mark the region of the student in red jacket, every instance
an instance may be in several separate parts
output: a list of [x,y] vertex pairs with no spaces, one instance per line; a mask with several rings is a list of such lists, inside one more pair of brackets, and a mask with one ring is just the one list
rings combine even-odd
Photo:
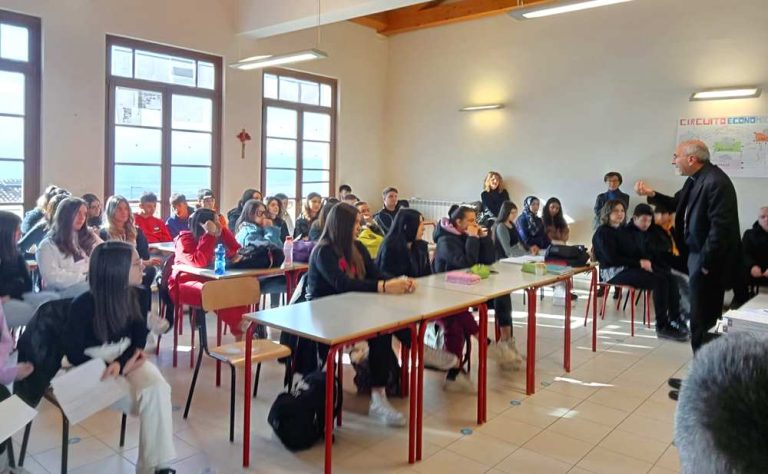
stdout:
[[173,240],[167,227],[163,221],[154,216],[156,210],[158,199],[154,193],[150,192],[144,192],[141,197],[139,206],[142,212],[134,214],[135,225],[141,229],[145,236],[148,243],[152,243],[169,242]]
[[[232,233],[226,228],[219,224],[217,213],[209,209],[201,208],[193,213],[189,219],[190,230],[181,232],[175,240],[175,264],[184,264],[201,268],[211,266],[214,262],[216,246],[220,243],[225,246],[227,259],[234,262],[238,261],[240,257],[237,252],[240,247]],[[175,265],[173,271],[169,279],[169,292],[174,304],[177,305],[179,296],[186,305],[201,306],[203,280],[185,273],[181,278]],[[228,325],[232,334],[238,342],[242,339],[243,333],[241,327],[242,315],[248,311],[248,306],[224,309],[217,312],[218,316]]]

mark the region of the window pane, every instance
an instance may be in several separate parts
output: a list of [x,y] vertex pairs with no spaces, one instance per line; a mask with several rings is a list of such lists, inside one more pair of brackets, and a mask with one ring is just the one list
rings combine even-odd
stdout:
[[23,201],[23,192],[22,188],[23,176],[23,162],[19,161],[14,162],[4,161],[0,161],[0,187],[0,204],[19,203]]
[[300,90],[301,102],[305,104],[318,105],[319,101],[319,88],[317,83],[301,82],[300,85]]
[[330,195],[329,190],[329,182],[323,183],[304,183],[303,185],[302,192],[305,198],[310,192],[317,192],[322,196],[326,197]]
[[0,26],[0,57],[6,59],[22,61],[28,61],[29,57],[28,51],[29,41],[27,28],[4,24]]
[[180,129],[204,131],[212,131],[212,99],[178,95],[173,95],[172,100],[172,128],[176,129]]
[[330,119],[330,115],[324,114],[304,112],[303,137],[306,140],[330,141],[331,134]]
[[115,119],[117,124],[126,125],[135,125],[157,127],[162,126],[162,93],[152,91],[148,91],[117,87],[115,95],[115,109],[116,115]]
[[135,78],[170,83],[171,82],[171,64],[169,56],[150,52],[137,50],[135,53]]
[[263,93],[265,98],[278,99],[278,81],[277,76],[269,74],[265,74],[263,77],[264,84],[263,85],[264,91]]
[[114,193],[125,197],[129,200],[138,200],[144,192],[153,192],[160,195],[161,187],[161,170],[160,166],[145,166],[123,165],[115,165],[115,178]]
[[326,107],[332,107],[332,89],[330,85],[324,84],[320,84],[320,105]]
[[266,185],[265,196],[274,195],[278,193],[282,193],[288,196],[289,198],[295,196],[296,192],[296,172],[292,170],[284,170],[266,169]]
[[311,168],[330,169],[330,143],[312,142],[303,142],[303,168]]
[[161,131],[157,129],[148,129],[132,127],[115,126],[115,163],[136,163],[161,164],[162,147],[161,142]]
[[129,77],[133,77],[133,51],[132,49],[119,46],[113,46],[111,52],[111,74],[116,76]]
[[292,140],[267,138],[266,143],[267,167],[290,168],[296,168],[296,141]]
[[215,67],[212,63],[204,62],[198,62],[198,87],[208,89],[214,89],[215,85]]
[[24,159],[24,119],[15,117],[0,117],[0,158],[11,158]]
[[280,94],[279,99],[288,101],[297,102],[299,101],[299,85],[298,81],[290,78],[280,77],[280,91],[279,89]]
[[24,74],[0,71],[0,113],[19,115],[24,115],[24,106],[25,78]]
[[6,205],[0,204],[0,210],[10,212],[14,214],[15,214],[21,218],[23,218],[24,213],[24,209],[22,204],[14,205]]
[[267,137],[292,138],[297,138],[297,112],[293,110],[273,107],[267,107]]
[[304,183],[313,182],[326,182],[330,180],[330,175],[329,171],[312,170],[308,170],[304,169],[302,175]]
[[171,82],[176,84],[195,87],[196,83],[196,64],[194,60],[172,57],[171,60]]
[[212,141],[212,136],[208,133],[201,133],[172,131],[172,164],[177,165],[181,164],[192,165],[211,165]]
[[197,168],[173,166],[171,173],[171,193],[182,193],[190,199],[195,199],[199,190],[203,188],[210,188],[211,174],[211,169],[208,167]]

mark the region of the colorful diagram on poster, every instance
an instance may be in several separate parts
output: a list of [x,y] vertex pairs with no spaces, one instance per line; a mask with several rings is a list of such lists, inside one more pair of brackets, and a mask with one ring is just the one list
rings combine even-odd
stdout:
[[757,177],[768,178],[768,116],[735,116],[731,117],[705,117],[683,118],[678,121],[678,142],[696,139],[701,140],[707,144],[710,150],[712,163],[717,165],[731,177],[753,178]]

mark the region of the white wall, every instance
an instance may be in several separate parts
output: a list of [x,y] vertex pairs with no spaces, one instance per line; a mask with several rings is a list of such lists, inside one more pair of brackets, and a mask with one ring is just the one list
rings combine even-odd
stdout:
[[[434,28],[391,37],[388,74],[385,178],[405,195],[458,200],[478,200],[485,173],[492,168],[504,174],[513,200],[520,206],[525,195],[534,194],[544,200],[553,195],[561,199],[568,214],[577,219],[571,235],[578,241],[590,240],[593,197],[603,190],[602,175],[613,168],[623,173],[627,193],[636,179],[643,178],[659,189],[672,193],[682,185],[669,163],[675,146],[677,120],[684,116],[766,113],[768,99],[692,103],[687,100],[693,90],[709,87],[766,83],[768,68],[763,46],[768,43],[768,14],[764,0],[725,2],[718,0],[638,0],[631,3],[521,23],[504,16]],[[739,199],[742,228],[754,222],[758,206],[767,204],[766,179],[734,179]],[[462,105],[504,101],[508,107],[498,112],[458,113]]]

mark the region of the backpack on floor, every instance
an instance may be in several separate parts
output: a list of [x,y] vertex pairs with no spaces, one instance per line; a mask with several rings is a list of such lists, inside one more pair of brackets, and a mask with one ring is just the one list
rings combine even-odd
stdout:
[[[371,377],[369,361],[369,354],[365,353],[363,356],[353,360],[352,354],[350,354],[351,364],[355,371],[355,375],[353,380],[356,386],[358,394],[367,394],[371,392]],[[399,397],[401,393],[401,367],[397,358],[393,352],[389,351],[389,361],[387,375],[387,381],[385,389],[387,395],[391,397]]]

